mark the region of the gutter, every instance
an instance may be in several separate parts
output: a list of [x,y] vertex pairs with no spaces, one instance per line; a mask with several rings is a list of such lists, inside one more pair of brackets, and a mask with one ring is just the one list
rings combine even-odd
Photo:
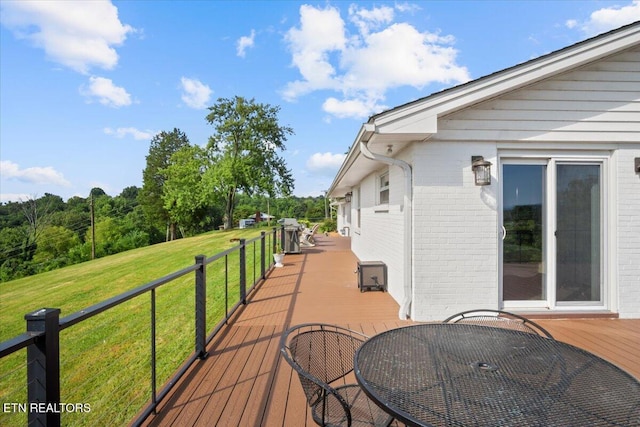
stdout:
[[367,145],[370,139],[375,132],[375,124],[367,123],[363,125],[363,133],[360,139],[360,151],[366,158],[402,168],[404,175],[405,184],[404,197],[404,215],[405,219],[404,236],[404,296],[399,311],[399,318],[403,320],[409,318],[413,292],[412,285],[413,264],[412,261],[412,237],[413,233],[412,226],[412,167],[405,161],[385,156],[371,152]]

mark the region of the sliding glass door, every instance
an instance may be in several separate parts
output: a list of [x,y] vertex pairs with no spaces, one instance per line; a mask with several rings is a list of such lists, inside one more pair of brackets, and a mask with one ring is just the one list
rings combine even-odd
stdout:
[[501,280],[503,306],[508,307],[543,307],[603,305],[603,227],[602,162],[561,161],[554,159],[534,160],[514,159],[502,161],[502,209]]
[[597,302],[601,300],[601,279],[602,275],[601,260],[601,200],[600,165],[557,164],[556,189],[557,206],[556,213],[556,302]]
[[510,301],[546,301],[547,297],[545,273],[545,236],[546,220],[545,211],[546,207],[545,196],[546,164],[504,164],[503,169],[503,195],[502,226],[503,238],[502,242],[503,250],[502,264],[503,274],[503,299]]

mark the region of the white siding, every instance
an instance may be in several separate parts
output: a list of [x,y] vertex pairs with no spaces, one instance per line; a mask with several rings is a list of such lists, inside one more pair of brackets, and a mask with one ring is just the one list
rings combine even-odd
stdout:
[[640,140],[640,47],[631,51],[533,85],[442,118],[439,122],[438,140],[529,141],[579,142],[583,143],[602,142],[636,142]]

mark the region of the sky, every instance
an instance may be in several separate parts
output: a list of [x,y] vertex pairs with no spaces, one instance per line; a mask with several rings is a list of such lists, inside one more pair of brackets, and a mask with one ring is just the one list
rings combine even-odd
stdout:
[[66,200],[72,196],[88,197],[91,188],[98,187],[115,197],[127,186],[142,186],[142,174],[153,135],[178,128],[195,144],[205,146],[215,129],[205,121],[208,110],[219,99],[240,96],[279,108],[279,124],[294,128],[281,155],[294,176],[296,196],[318,196],[328,189],[362,125],[372,115],[535,58],[640,19],[640,0],[600,1],[350,1],[299,2],[295,1],[54,1],[0,0],[0,202],[28,200],[52,193]]

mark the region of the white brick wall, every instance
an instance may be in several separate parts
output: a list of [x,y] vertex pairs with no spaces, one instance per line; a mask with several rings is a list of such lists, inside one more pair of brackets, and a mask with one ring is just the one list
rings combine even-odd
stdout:
[[[417,321],[441,320],[454,313],[473,308],[500,308],[499,273],[499,246],[498,216],[496,199],[500,183],[497,178],[497,149],[495,143],[470,143],[434,141],[416,144],[403,155],[413,163],[413,233],[413,289],[411,318]],[[611,307],[617,310],[622,318],[640,318],[640,175],[633,172],[634,157],[640,157],[640,149],[617,149],[613,163],[615,180],[608,180],[617,203],[612,212],[617,226],[609,229],[617,234],[610,239],[616,244],[609,261],[611,294],[615,300]],[[390,171],[390,202],[388,206],[376,206],[376,173],[363,180],[360,190],[362,227],[352,233],[352,248],[360,260],[380,260],[387,264],[389,276],[389,291],[399,304],[404,297],[403,288],[403,234],[404,220],[402,196],[404,179],[401,169],[391,166]],[[493,181],[490,187],[474,186],[470,164],[472,155],[482,155],[494,165],[492,169]]]
[[640,149],[633,150],[619,150],[617,163],[618,199],[618,215],[617,219],[618,229],[617,245],[618,291],[618,304],[620,317],[633,318],[640,318],[640,175],[634,172],[634,158],[640,158]]
[[471,169],[471,155],[481,155],[496,165],[496,144],[475,144],[430,142],[416,145],[414,175],[414,233],[414,296],[411,316],[418,321],[441,320],[456,312],[477,307],[497,308],[499,303],[498,282],[497,213],[494,205],[484,202],[495,198],[496,182],[488,187],[475,186]]
[[[361,226],[359,230],[352,226],[352,250],[360,261],[382,261],[387,265],[388,275],[388,292],[400,303],[404,296],[403,283],[404,285],[403,267],[404,247],[403,243],[404,223],[403,203],[404,173],[399,167],[392,166],[388,167],[381,163],[381,169],[363,180],[360,188]],[[388,168],[390,184],[389,205],[377,205],[377,176]],[[352,223],[354,226],[356,213],[352,212]]]

